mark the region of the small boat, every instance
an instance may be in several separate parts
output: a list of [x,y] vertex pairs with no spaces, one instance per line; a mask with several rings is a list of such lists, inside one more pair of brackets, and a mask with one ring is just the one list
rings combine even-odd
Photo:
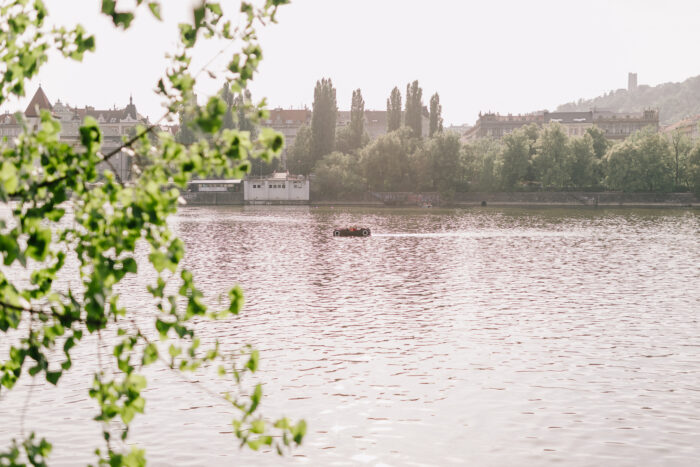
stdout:
[[334,237],[367,237],[371,235],[371,229],[364,227],[349,227],[341,229],[336,229],[332,232]]

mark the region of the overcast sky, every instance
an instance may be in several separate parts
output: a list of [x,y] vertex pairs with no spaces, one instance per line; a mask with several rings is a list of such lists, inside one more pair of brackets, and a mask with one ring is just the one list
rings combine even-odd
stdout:
[[[653,85],[700,75],[696,49],[700,43],[700,0],[591,0],[584,2],[548,0],[296,0],[280,9],[279,23],[260,32],[264,61],[252,87],[255,98],[266,96],[270,107],[311,107],[315,80],[330,76],[337,89],[338,106],[342,110],[349,108],[352,89],[361,88],[368,109],[384,110],[389,92],[397,84],[404,94],[407,82],[416,79],[421,83],[425,105],[434,92],[439,92],[446,124],[474,123],[480,111],[497,111],[503,114],[549,109],[578,98],[589,98],[627,85],[627,72],[638,72],[639,83]],[[113,31],[108,20],[99,15],[99,0],[47,0],[47,6],[56,23],[68,25],[80,22],[97,37],[97,51],[78,65],[54,56],[28,88],[28,98],[11,101],[3,110],[23,109],[40,81],[52,103],[59,99],[77,106],[92,105],[99,108],[124,107],[132,93],[139,112],[156,120],[162,113],[159,99],[152,91],[167,62],[162,58],[175,42],[177,23],[190,14],[190,0],[163,0],[164,22],[159,24],[144,10],[127,33]],[[202,64],[220,49],[215,45],[196,51]],[[199,93],[214,92],[219,83],[208,83]]]

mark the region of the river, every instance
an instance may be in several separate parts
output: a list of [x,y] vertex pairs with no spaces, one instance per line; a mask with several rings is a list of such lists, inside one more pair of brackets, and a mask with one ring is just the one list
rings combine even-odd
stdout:
[[[286,457],[240,450],[231,432],[230,410],[213,395],[161,368],[150,369],[147,414],[135,418],[130,440],[147,449],[150,465],[465,465],[488,466],[517,465],[696,465],[700,446],[700,210],[475,208],[459,210],[280,207],[202,207],[183,209],[171,224],[187,245],[186,262],[211,303],[236,282],[245,290],[246,304],[240,318],[200,325],[205,341],[217,338],[232,348],[248,342],[261,351],[261,369],[253,378],[264,383],[263,411],[269,416],[305,417],[309,429],[304,445]],[[24,379],[16,390],[0,398],[0,446],[21,429],[23,404],[29,400],[24,418],[25,431],[34,429],[54,443],[52,465],[71,465],[93,461],[92,448],[99,445],[99,426],[90,421],[96,410],[84,387],[90,382],[95,346],[88,342],[79,349],[75,371],[54,387],[36,383]],[[143,307],[147,296],[142,290],[144,277],[128,282],[121,294],[132,309]],[[368,238],[332,238],[334,226],[368,225],[374,234]],[[211,391],[224,390],[213,382],[201,382]]]

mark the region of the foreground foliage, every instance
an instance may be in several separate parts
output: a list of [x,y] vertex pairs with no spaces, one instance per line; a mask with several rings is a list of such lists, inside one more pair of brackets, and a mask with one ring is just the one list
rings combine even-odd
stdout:
[[[80,143],[77,148],[59,140],[60,124],[44,111],[36,122],[23,122],[25,132],[14,141],[1,142],[0,197],[12,218],[0,219],[0,254],[7,274],[0,272],[0,330],[4,339],[13,336],[7,358],[0,361],[0,391],[11,390],[24,374],[56,384],[73,368],[72,353],[87,335],[112,336],[115,372],[102,367],[96,372],[89,393],[99,407],[95,420],[100,423],[106,445],[96,451],[99,465],[144,465],[145,452],[128,446],[129,425],[136,414],[145,411],[143,367],[159,362],[180,373],[213,366],[239,388],[244,374],[258,369],[259,353],[249,348],[232,355],[222,354],[218,343],[204,350],[193,323],[202,318],[223,319],[239,313],[244,299],[238,286],[229,291],[225,308],[214,310],[207,307],[190,271],[180,265],[184,255],[184,243],[169,230],[166,219],[177,211],[181,190],[193,176],[221,175],[228,178],[239,177],[249,168],[249,157],[268,161],[282,151],[283,136],[265,128],[254,137],[248,132],[223,123],[229,108],[221,97],[212,97],[201,107],[195,104],[194,87],[201,72],[189,69],[194,45],[210,37],[240,45],[220,77],[228,83],[227,89],[247,104],[239,106],[255,122],[267,117],[262,104],[248,104],[246,89],[262,58],[255,27],[275,19],[276,10],[286,0],[268,0],[259,8],[245,2],[240,4],[241,25],[230,23],[220,3],[203,1],[194,8],[192,22],[180,24],[179,46],[157,88],[167,107],[166,120],[180,114],[191,116],[190,126],[196,138],[184,146],[154,125],[141,128],[118,149],[107,153],[101,152],[102,136],[98,122],[87,117],[80,129]],[[0,104],[12,95],[23,96],[25,83],[37,74],[52,47],[75,61],[96,47],[94,38],[81,27],[49,30],[46,24],[48,12],[40,0],[17,0],[0,2],[1,81]],[[237,414],[232,423],[240,444],[251,447],[272,446],[280,452],[302,441],[306,424],[282,419],[270,423],[258,413],[263,389],[259,384],[247,395],[237,390],[223,395]],[[150,326],[142,326],[147,310],[124,309],[114,287],[148,265],[137,262],[136,248],[149,248],[148,260],[158,277],[145,287],[155,303]],[[43,466],[52,448],[49,442],[32,433],[0,454],[0,465],[30,464]],[[146,7],[160,20],[160,3],[137,1],[135,10],[126,9],[113,0],[103,0],[100,6],[116,27],[128,29],[138,10]],[[121,151],[131,155],[138,174],[132,181],[121,180],[109,168],[109,160]],[[78,265],[69,286],[59,286],[57,280],[72,274],[69,264]],[[28,270],[28,281],[21,281],[22,274],[7,271]]]

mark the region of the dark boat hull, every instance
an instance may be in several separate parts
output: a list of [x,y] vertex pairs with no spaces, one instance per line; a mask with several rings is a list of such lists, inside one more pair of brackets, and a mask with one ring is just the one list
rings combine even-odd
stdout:
[[367,237],[371,235],[371,230],[368,228],[348,228],[344,229],[336,229],[332,232],[334,237]]

